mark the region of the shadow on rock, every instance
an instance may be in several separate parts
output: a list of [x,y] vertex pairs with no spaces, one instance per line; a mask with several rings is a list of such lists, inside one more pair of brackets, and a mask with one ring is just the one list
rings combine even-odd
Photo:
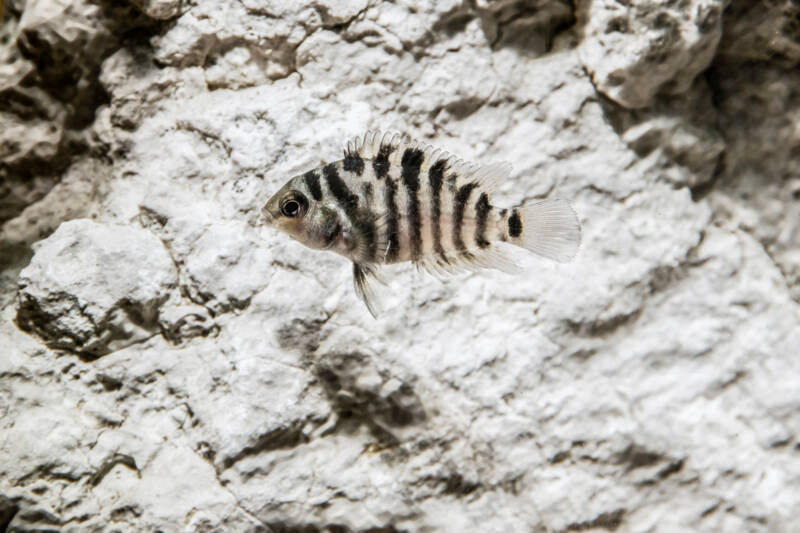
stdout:
[[377,438],[388,445],[398,442],[392,430],[421,423],[426,420],[426,414],[419,397],[410,385],[393,376],[389,372],[376,368],[373,357],[359,352],[330,352],[319,357],[315,363],[316,372],[322,383],[338,416],[337,427],[346,431],[355,429],[365,423]]

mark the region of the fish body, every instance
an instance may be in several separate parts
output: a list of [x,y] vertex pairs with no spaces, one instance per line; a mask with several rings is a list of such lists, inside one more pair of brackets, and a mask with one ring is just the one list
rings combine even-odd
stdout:
[[268,200],[262,211],[264,221],[311,248],[333,251],[353,261],[355,290],[375,316],[377,309],[373,282],[381,265],[410,261],[434,273],[441,275],[464,269],[487,268],[515,271],[516,267],[498,243],[511,243],[558,261],[568,261],[574,256],[580,243],[580,227],[574,211],[564,200],[548,200],[507,209],[492,204],[492,194],[497,185],[506,179],[512,167],[505,163],[481,166],[468,163],[437,149],[406,139],[398,134],[368,133],[347,143],[344,158],[292,178]]

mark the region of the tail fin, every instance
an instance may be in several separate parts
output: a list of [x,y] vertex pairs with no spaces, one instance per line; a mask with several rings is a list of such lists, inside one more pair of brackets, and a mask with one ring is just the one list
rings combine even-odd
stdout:
[[554,199],[528,204],[524,204],[508,213],[507,221],[508,241],[540,255],[561,262],[568,262],[576,255],[581,241],[581,233],[580,224],[574,211],[567,201],[560,199]]

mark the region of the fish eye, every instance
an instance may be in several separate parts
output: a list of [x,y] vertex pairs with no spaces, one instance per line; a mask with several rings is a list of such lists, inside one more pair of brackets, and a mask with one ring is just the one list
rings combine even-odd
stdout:
[[281,212],[283,216],[290,218],[297,218],[303,214],[307,205],[307,201],[304,196],[297,193],[295,193],[286,197],[281,204]]

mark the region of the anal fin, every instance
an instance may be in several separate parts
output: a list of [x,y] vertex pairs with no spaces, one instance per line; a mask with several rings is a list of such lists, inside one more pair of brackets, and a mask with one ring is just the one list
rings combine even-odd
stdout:
[[522,270],[511,258],[508,253],[497,244],[493,244],[486,248],[475,248],[457,252],[450,252],[443,254],[433,254],[423,257],[416,263],[418,267],[426,270],[433,275],[441,279],[447,276],[465,272],[470,272],[482,269],[494,269],[513,274],[518,274]]

